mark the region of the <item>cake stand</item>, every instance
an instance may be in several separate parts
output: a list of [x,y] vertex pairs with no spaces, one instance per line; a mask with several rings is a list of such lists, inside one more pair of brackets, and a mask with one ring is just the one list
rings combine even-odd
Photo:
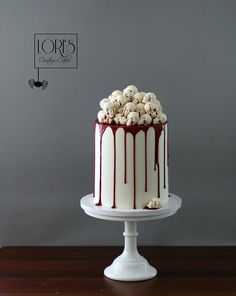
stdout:
[[137,246],[137,222],[164,218],[175,214],[181,206],[181,198],[174,194],[170,194],[169,202],[158,209],[151,210],[147,209],[116,209],[100,206],[95,206],[94,203],[92,193],[83,197],[80,202],[81,208],[90,216],[101,219],[113,221],[123,221],[125,226],[124,237],[124,249],[122,254],[115,259],[111,265],[104,269],[105,276],[113,280],[128,281],[140,281],[150,279],[157,275],[157,270],[149,264],[145,258],[138,253]]

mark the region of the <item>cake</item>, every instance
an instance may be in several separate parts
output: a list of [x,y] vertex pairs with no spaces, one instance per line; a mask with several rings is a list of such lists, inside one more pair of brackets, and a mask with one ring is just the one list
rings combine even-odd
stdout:
[[101,100],[100,105],[101,109],[98,113],[98,117],[94,125],[95,142],[94,153],[94,188],[93,199],[96,206],[100,206],[123,209],[147,209],[156,210],[169,201],[168,182],[168,137],[167,116],[163,112],[163,108],[160,102],[152,92],[139,92],[136,86],[129,84],[123,91],[117,90],[113,91],[108,97]]

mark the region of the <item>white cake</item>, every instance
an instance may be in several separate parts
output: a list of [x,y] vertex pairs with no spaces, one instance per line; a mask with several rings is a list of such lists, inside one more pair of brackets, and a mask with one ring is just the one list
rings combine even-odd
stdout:
[[167,202],[169,198],[168,183],[168,140],[167,118],[160,103],[153,93],[149,93],[139,92],[135,86],[129,86],[122,91],[115,91],[108,98],[101,101],[100,105],[103,110],[98,113],[98,119],[95,123],[95,152],[94,175],[94,203],[98,206],[103,206],[115,208],[134,209],[158,209],[162,205]]

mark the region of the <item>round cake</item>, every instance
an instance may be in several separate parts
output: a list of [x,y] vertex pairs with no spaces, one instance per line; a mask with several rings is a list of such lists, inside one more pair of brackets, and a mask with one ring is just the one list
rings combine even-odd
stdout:
[[131,209],[158,209],[169,200],[168,179],[168,140],[167,117],[163,112],[163,108],[153,92],[139,92],[136,86],[130,85],[122,91],[118,90],[112,92],[110,96],[100,101],[100,107],[103,109],[98,112],[98,118],[95,122],[94,129],[95,136],[94,179],[94,205],[114,208]]

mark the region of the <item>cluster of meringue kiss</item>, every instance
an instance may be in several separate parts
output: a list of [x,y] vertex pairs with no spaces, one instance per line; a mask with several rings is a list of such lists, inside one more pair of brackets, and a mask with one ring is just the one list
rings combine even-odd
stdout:
[[144,125],[165,123],[167,120],[167,116],[163,112],[163,108],[160,103],[155,94],[151,92],[139,92],[136,86],[132,85],[128,85],[123,91],[119,90],[114,90],[108,98],[105,98],[100,101],[100,105],[101,109],[98,113],[98,121],[101,123],[112,124],[129,125]]

